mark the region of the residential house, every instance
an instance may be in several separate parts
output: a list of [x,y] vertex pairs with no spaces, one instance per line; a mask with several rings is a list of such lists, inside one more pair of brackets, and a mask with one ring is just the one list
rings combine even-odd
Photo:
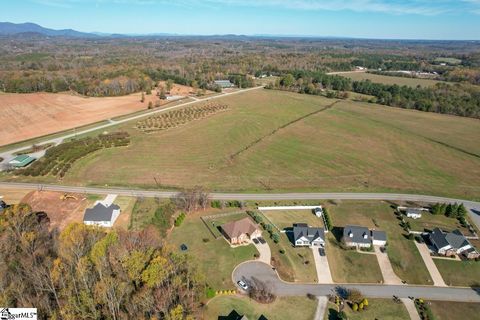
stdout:
[[315,246],[313,247],[319,246],[323,247],[325,244],[325,235],[324,228],[313,227],[309,227],[306,223],[298,223],[294,224],[293,231],[293,238],[295,246],[310,246],[308,247]]
[[88,208],[85,210],[83,222],[87,225],[95,225],[105,227],[112,227],[120,214],[120,207],[112,202],[116,199],[116,195],[108,195],[105,199],[101,201],[96,201],[93,208]]
[[422,216],[422,212],[423,210],[419,208],[407,208],[405,212],[405,213],[408,218],[417,219],[421,218]]
[[386,245],[387,241],[387,237],[385,231],[373,230],[370,231],[367,227],[358,226],[354,225],[348,225],[344,227],[343,235],[343,239],[346,245],[352,247],[365,248],[369,248],[373,245],[382,246]]
[[463,254],[467,258],[471,259],[479,257],[480,255],[476,250],[471,244],[459,230],[455,230],[451,232],[444,232],[439,228],[435,228],[429,235],[429,239],[438,255],[450,256]]
[[253,222],[248,216],[243,219],[226,223],[220,227],[222,232],[227,240],[233,245],[249,242],[253,238],[261,236],[261,231],[258,225]]

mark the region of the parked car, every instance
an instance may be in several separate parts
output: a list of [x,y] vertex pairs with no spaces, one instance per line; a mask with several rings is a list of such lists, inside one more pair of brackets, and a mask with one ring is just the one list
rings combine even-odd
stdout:
[[318,207],[314,209],[314,212],[317,217],[321,217],[323,215],[323,211],[322,207]]
[[263,237],[260,237],[256,239],[258,239],[258,240],[261,244],[265,244],[266,242]]
[[252,238],[252,240],[254,243],[255,244],[259,244],[259,240],[256,238]]
[[326,255],[325,250],[325,248],[321,247],[320,246],[319,251],[320,256],[325,256]]
[[242,289],[246,291],[246,289],[247,291],[249,287],[248,286],[244,281],[241,280],[237,282],[238,286],[242,288]]

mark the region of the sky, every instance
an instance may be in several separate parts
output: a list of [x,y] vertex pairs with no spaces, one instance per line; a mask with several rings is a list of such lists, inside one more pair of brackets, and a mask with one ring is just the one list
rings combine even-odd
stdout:
[[196,35],[229,34],[256,35],[283,35],[393,39],[431,39],[480,40],[480,0],[0,0],[0,21],[16,22],[33,22],[49,28],[64,29],[70,28],[78,31],[131,34],[170,33]]

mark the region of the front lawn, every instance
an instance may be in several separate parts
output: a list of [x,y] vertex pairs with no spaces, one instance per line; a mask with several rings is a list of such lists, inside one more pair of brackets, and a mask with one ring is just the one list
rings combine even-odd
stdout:
[[[368,299],[369,303],[368,309],[361,311],[354,311],[347,305],[344,310],[349,320],[370,320],[374,319],[391,320],[403,319],[408,320],[410,319],[409,315],[403,303],[396,303],[391,299]],[[336,319],[337,311],[337,305],[328,302],[328,307],[324,320]]]
[[234,289],[234,284],[232,283],[231,276],[233,269],[241,262],[254,259],[254,254],[258,253],[254,245],[242,246],[232,249],[223,237],[215,239],[200,218],[201,213],[196,213],[186,217],[182,225],[174,228],[168,239],[170,244],[174,246],[174,250],[181,252],[179,248],[181,244],[185,244],[189,248],[185,252],[191,255],[197,263],[200,270],[206,277],[207,284],[216,290]]
[[327,246],[326,250],[332,276],[334,282],[341,283],[379,283],[383,282],[383,279],[379,265],[375,254],[360,253],[355,250],[343,249],[340,247],[338,242],[330,232],[327,237]]
[[257,320],[262,315],[268,319],[283,320],[308,320],[313,319],[316,311],[317,301],[309,299],[305,297],[278,297],[272,304],[260,304],[246,297],[240,296],[218,296],[213,299],[205,306],[203,314],[203,319],[207,320],[216,319],[220,316],[228,316],[233,309],[241,315],[245,315],[249,319]]
[[478,303],[457,302],[437,301],[429,301],[431,310],[436,320],[464,319],[474,319],[480,315],[480,304]]
[[[423,212],[421,219],[413,219],[405,218],[405,220],[409,222],[411,226],[412,230],[417,231],[431,230],[437,227],[443,230],[448,231],[452,231],[458,229],[465,235],[470,235],[468,228],[462,227],[457,218],[450,218],[443,215],[434,215],[428,212]],[[468,216],[465,218],[470,221]]]
[[437,259],[433,258],[434,261],[446,284],[456,286],[480,286],[480,262],[476,261],[458,261],[442,259]]

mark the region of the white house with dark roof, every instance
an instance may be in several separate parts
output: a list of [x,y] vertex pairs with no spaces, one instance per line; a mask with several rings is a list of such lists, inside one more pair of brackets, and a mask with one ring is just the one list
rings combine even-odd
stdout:
[[304,223],[298,223],[294,224],[293,231],[293,238],[295,246],[322,247],[325,245],[325,233],[323,228],[314,227],[310,227]]
[[433,247],[439,255],[451,256],[457,254],[457,255],[462,254],[469,258],[475,258],[479,256],[479,254],[471,244],[459,230],[455,230],[451,232],[444,232],[439,228],[435,228],[429,235],[429,239],[433,246]]
[[344,227],[343,234],[343,239],[345,244],[350,247],[367,248],[371,247],[373,245],[382,246],[386,245],[387,241],[387,237],[385,231],[375,230],[370,230],[366,227],[359,226],[353,225],[348,225]]
[[96,201],[93,208],[88,208],[85,210],[83,222],[87,225],[95,225],[105,227],[112,227],[120,214],[120,207],[112,202],[116,199],[116,195],[108,195],[105,199],[101,201]]

